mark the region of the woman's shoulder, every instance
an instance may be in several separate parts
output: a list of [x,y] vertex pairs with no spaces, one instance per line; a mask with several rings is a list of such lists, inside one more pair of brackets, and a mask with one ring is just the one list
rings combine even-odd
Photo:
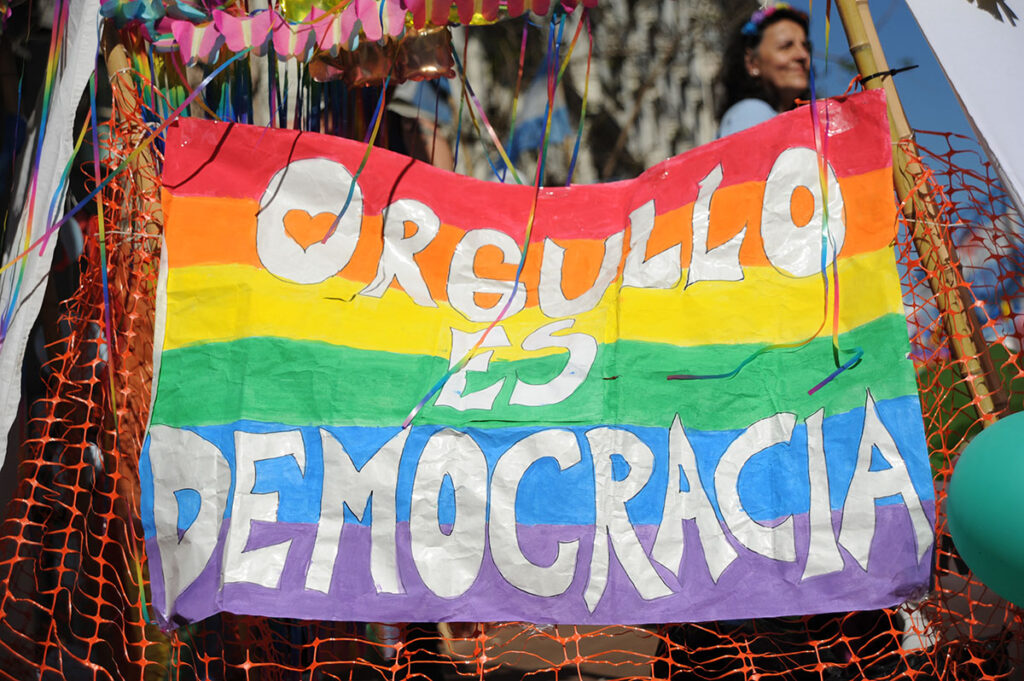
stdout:
[[718,134],[719,138],[732,134],[766,121],[774,117],[778,113],[766,101],[756,98],[747,98],[739,101],[728,108],[722,117]]

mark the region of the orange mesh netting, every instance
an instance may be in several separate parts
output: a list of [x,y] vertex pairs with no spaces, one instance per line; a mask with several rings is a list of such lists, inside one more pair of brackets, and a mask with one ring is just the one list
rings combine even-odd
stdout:
[[[918,204],[917,220],[903,219],[896,251],[903,266],[905,303],[940,506],[933,589],[926,601],[891,610],[739,622],[635,627],[543,627],[523,623],[408,625],[318,622],[222,615],[165,634],[148,622],[146,565],[139,514],[138,460],[149,402],[154,300],[159,254],[159,158],[144,157],[102,193],[115,347],[104,341],[102,284],[96,219],[87,220],[79,289],[61,308],[67,335],[49,347],[45,398],[33,405],[21,457],[19,486],[5,516],[0,544],[0,679],[282,679],[599,678],[990,679],[1007,678],[1024,663],[1024,617],[971,576],[950,542],[941,503],[958,451],[983,421],[979,406],[993,414],[1020,409],[1022,397],[1020,344],[1024,321],[1020,283],[1023,227],[988,167],[961,138],[928,134],[921,139],[934,152],[919,152],[931,170],[921,186],[932,191]],[[108,173],[142,139],[146,124],[136,99],[115,87],[114,116],[106,143]],[[951,323],[944,312],[955,297],[978,319],[978,333]],[[917,243],[929,240],[949,252],[952,261],[939,264],[918,255]],[[965,338],[990,349],[986,357],[958,355]],[[962,378],[980,367],[987,383],[982,389]]]

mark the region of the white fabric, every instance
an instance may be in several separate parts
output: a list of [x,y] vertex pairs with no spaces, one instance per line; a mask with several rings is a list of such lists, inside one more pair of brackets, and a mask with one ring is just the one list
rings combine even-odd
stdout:
[[[66,43],[56,76],[38,169],[38,182],[34,205],[32,225],[28,225],[28,205],[21,210],[17,231],[8,251],[3,254],[2,262],[7,263],[24,249],[26,230],[31,234],[31,242],[46,232],[49,207],[58,189],[62,172],[73,152],[74,118],[82,94],[94,69],[98,48],[99,0],[76,0],[70,3]],[[40,309],[58,235],[53,234],[41,252],[37,248],[29,255],[7,335],[0,349],[0,430],[5,440],[16,415],[21,396],[21,371],[27,341]],[[0,310],[10,307],[21,271],[20,263],[11,267],[0,276]],[[60,213],[64,197],[62,189],[55,203]],[[33,147],[25,149],[24,154],[35,154]],[[26,195],[14,199],[28,201]]]
[[1002,0],[998,2],[972,3],[961,0],[907,0],[908,5],[937,58],[988,155],[999,170],[1006,189],[1019,212],[1024,208],[1024,144],[1020,143],[1021,120],[1024,109],[1024,89],[1015,73],[1024,62],[1024,0]]

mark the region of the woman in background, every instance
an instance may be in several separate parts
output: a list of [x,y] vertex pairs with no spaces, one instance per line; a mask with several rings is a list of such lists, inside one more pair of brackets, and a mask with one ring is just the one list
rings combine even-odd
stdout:
[[755,11],[733,37],[726,51],[719,79],[726,93],[720,112],[719,138],[768,120],[777,114],[794,108],[797,98],[808,98],[811,55],[808,37],[808,15],[784,3],[780,2]]

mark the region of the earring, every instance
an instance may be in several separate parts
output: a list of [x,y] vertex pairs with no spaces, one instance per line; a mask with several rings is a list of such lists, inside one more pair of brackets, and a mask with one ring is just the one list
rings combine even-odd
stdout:
[[755,69],[754,69],[751,74],[754,78],[759,77],[759,70]]

